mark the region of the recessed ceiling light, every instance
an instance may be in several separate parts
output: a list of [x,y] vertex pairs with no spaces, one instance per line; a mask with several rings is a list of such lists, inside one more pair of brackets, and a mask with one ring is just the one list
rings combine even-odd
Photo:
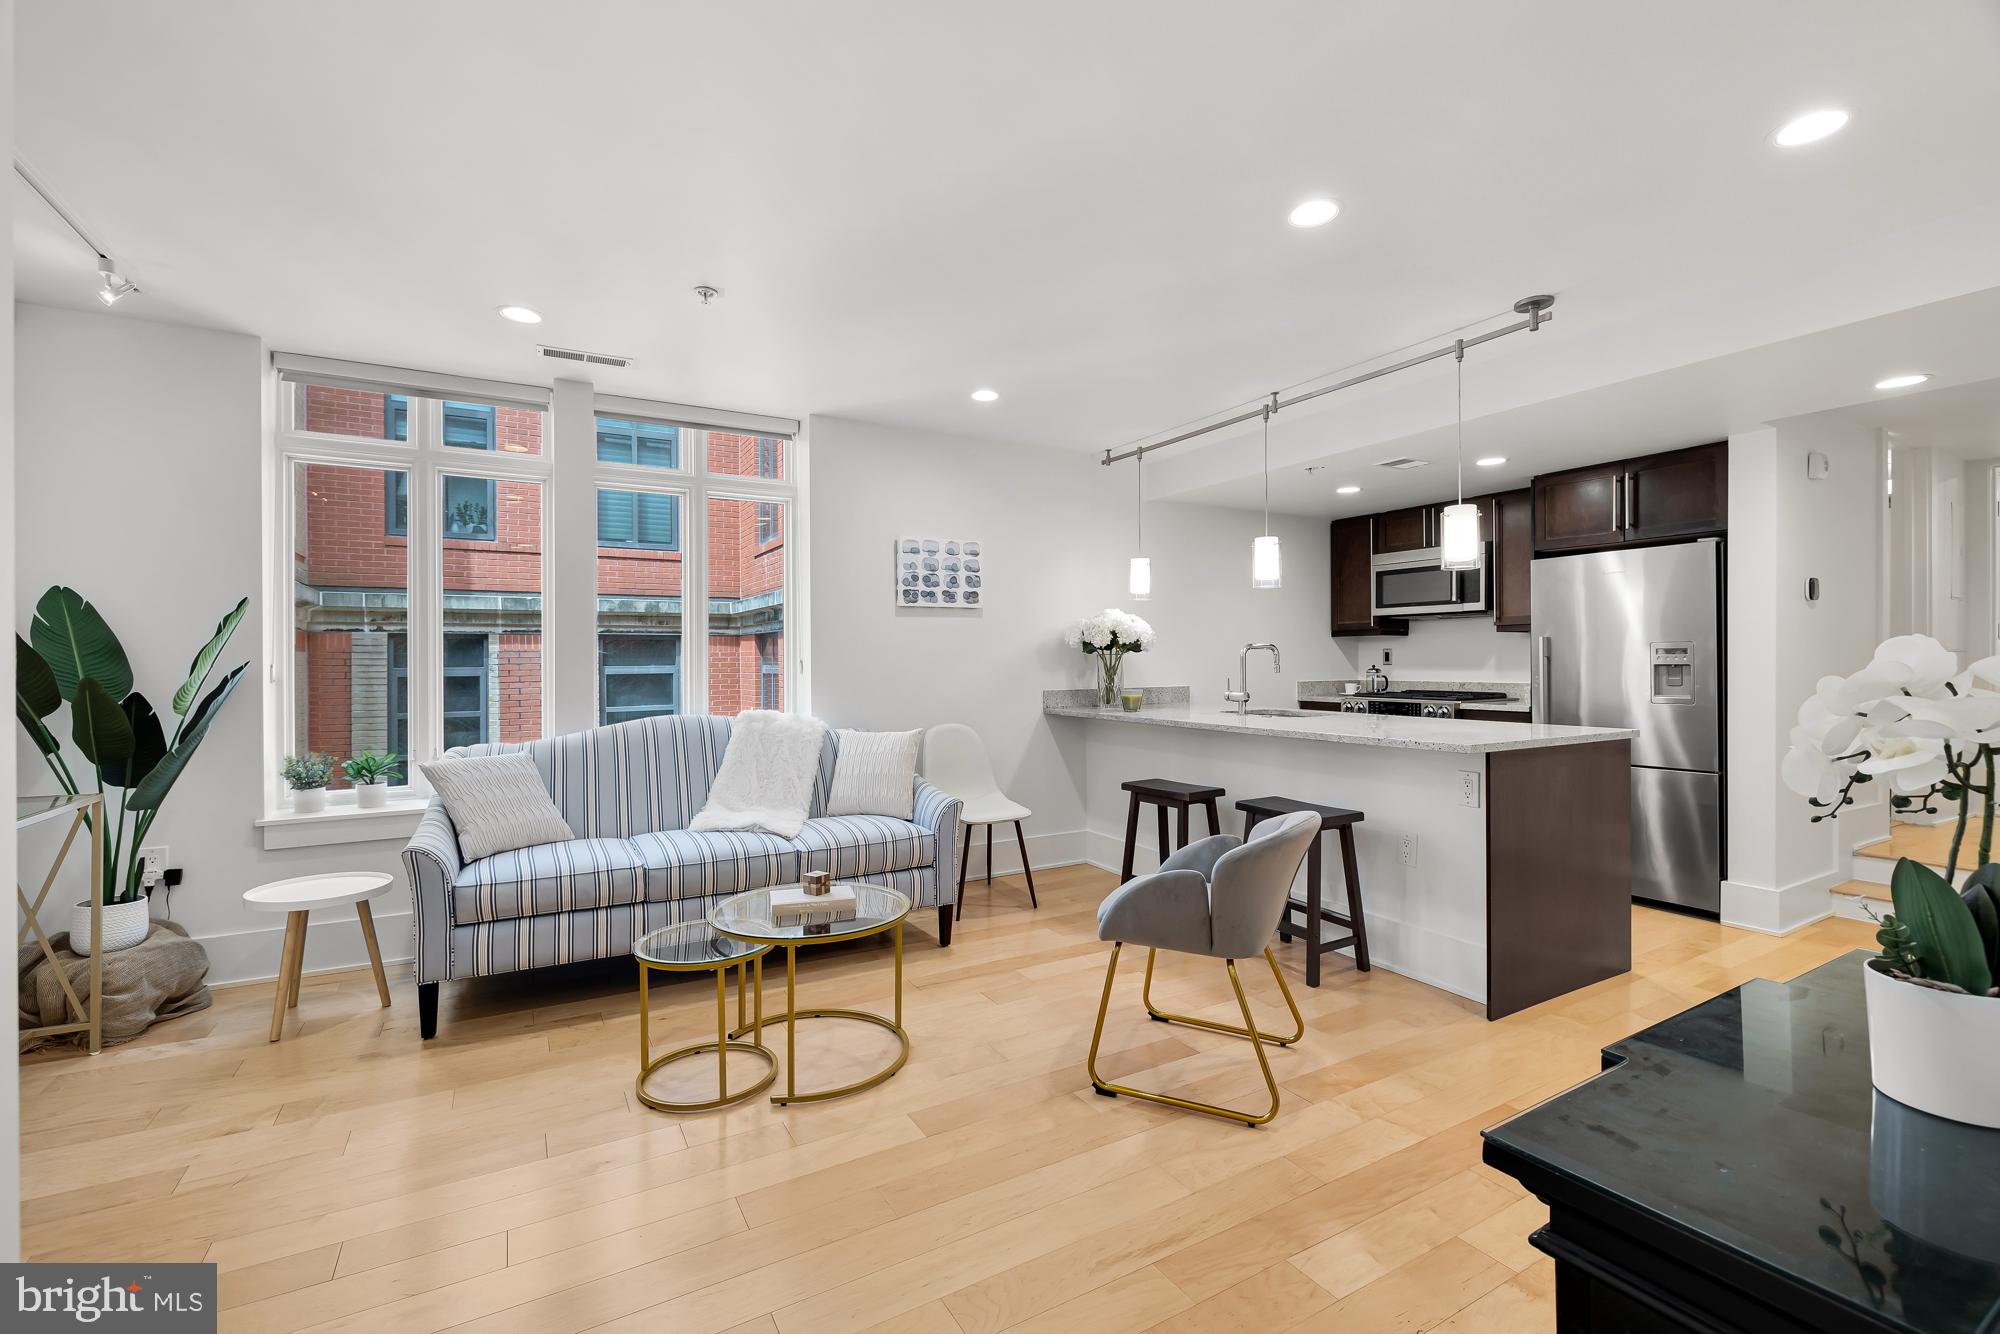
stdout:
[[536,324],[541,322],[542,316],[531,308],[519,305],[503,305],[498,308],[498,313],[503,317],[514,322],[526,324]]
[[980,388],[973,391],[970,396],[973,401],[983,403],[996,402],[999,397],[998,392],[990,388]]
[[1289,213],[1289,221],[1294,227],[1307,228],[1321,226],[1335,218],[1340,210],[1339,205],[1331,199],[1315,198],[1300,203]]
[[1476,466],[1483,467],[1493,467],[1502,465],[1507,462],[1507,458],[1503,456],[1487,456],[1476,460]]
[[1349,484],[1337,487],[1336,494],[1346,495],[1359,493],[1363,489],[1356,485]]
[[1793,147],[1809,144],[1828,137],[1842,129],[1850,118],[1845,110],[1827,108],[1806,113],[1788,122],[1775,133],[1773,140],[1778,146]]
[[1922,373],[1909,373],[1888,377],[1875,383],[1875,390],[1892,390],[1910,387],[1927,382],[1930,376]]

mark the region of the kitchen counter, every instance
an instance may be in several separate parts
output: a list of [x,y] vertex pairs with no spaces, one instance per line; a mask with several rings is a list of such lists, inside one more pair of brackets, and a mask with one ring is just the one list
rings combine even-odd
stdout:
[[1093,706],[1053,705],[1044,707],[1048,716],[1094,720],[1126,725],[1176,728],[1329,743],[1471,755],[1624,740],[1638,735],[1632,730],[1328,712],[1301,717],[1240,716],[1220,705],[1187,704],[1146,708],[1135,713]]
[[[1117,872],[1128,828],[1134,838],[1136,871],[1157,866],[1165,826],[1148,817],[1132,823],[1124,781],[1156,777],[1222,788],[1220,832],[1240,833],[1239,800],[1273,795],[1363,812],[1354,832],[1372,964],[1474,1001],[1495,1019],[1630,969],[1632,731],[1497,721],[1315,712],[1301,717],[1238,717],[1219,701],[1192,701],[1185,687],[1151,687],[1139,713],[1096,707],[1091,691],[1046,691],[1043,715],[1084,798],[1083,856],[1094,865]],[[1325,901],[1337,909],[1344,904],[1345,881],[1336,856],[1326,861]],[[1197,815],[1189,836],[1209,832]]]

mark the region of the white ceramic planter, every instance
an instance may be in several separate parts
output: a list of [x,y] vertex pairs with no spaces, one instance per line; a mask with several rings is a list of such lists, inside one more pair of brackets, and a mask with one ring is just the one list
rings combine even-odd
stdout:
[[373,783],[356,784],[354,788],[357,807],[361,809],[377,809],[385,807],[388,788],[386,780]]
[[[135,946],[146,938],[150,924],[148,900],[143,897],[131,901],[109,904],[102,908],[101,929],[103,950],[107,954]],[[85,900],[73,906],[70,927],[70,948],[73,953],[86,957],[91,954],[91,904]]]
[[293,808],[296,813],[316,813],[324,810],[326,799],[326,788],[316,788],[294,789],[291,794]]
[[1970,996],[1916,986],[1889,976],[1864,961],[1872,1082],[1878,1090],[1906,1106],[1955,1121],[1991,1128],[2000,1127],[2000,998]]

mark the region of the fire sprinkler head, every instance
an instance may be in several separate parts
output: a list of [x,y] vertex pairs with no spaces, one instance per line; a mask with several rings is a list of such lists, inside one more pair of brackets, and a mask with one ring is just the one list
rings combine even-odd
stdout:
[[693,291],[704,306],[709,305],[721,295],[720,290],[706,283],[695,287]]

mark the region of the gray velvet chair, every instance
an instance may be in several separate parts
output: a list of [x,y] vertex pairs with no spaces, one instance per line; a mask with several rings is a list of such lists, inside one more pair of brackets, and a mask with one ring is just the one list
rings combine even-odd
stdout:
[[[1211,836],[1177,851],[1154,873],[1129,880],[1105,899],[1098,912],[1099,939],[1114,943],[1087,1065],[1094,1089],[1103,1096],[1123,1095],[1243,1122],[1253,1128],[1276,1117],[1280,1096],[1263,1047],[1295,1044],[1304,1034],[1304,1022],[1270,947],[1295,877],[1321,826],[1317,814],[1300,812],[1261,822],[1247,841],[1226,835]],[[1127,942],[1149,949],[1142,997],[1150,1017],[1250,1039],[1271,1098],[1268,1111],[1258,1114],[1107,1082],[1098,1075],[1096,1061],[1121,950]],[[1160,1011],[1149,999],[1155,955],[1160,948],[1223,960],[1243,1018],[1243,1027]],[[1283,1038],[1259,1031],[1237,972],[1235,961],[1261,952],[1268,962],[1294,1020],[1294,1034]]]

